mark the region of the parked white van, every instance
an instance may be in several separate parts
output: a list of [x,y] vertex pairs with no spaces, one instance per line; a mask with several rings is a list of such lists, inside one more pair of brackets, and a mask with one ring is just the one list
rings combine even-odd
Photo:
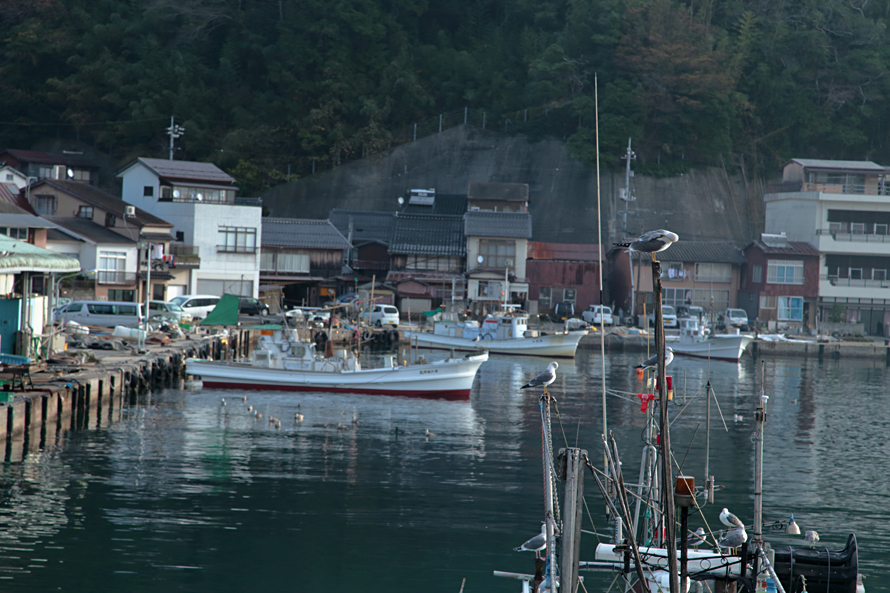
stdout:
[[170,302],[177,304],[187,313],[191,314],[194,319],[204,319],[217,305],[221,297],[213,295],[182,295],[170,299]]
[[113,301],[74,301],[58,309],[54,320],[62,322],[73,321],[81,325],[112,328],[116,326],[139,327],[142,319],[143,304],[131,302]]
[[389,305],[373,305],[373,310],[365,309],[360,313],[359,320],[380,327],[387,325],[398,327],[400,316],[399,311],[396,307]]

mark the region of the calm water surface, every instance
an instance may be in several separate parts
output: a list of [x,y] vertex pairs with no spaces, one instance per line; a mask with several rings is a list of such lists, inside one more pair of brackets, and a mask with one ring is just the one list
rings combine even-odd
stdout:
[[[311,591],[457,592],[466,578],[465,592],[519,592],[519,582],[493,578],[492,570],[532,572],[532,556],[511,549],[539,531],[543,511],[538,393],[518,388],[547,364],[542,358],[492,358],[480,371],[469,403],[348,395],[249,393],[247,405],[236,392],[167,390],[142,397],[124,410],[121,420],[105,428],[70,431],[55,435],[21,462],[3,464],[0,479],[0,589],[7,591],[132,592]],[[817,529],[825,546],[840,547],[850,532],[856,532],[868,591],[890,591],[888,519],[888,371],[883,363],[786,359],[765,361],[763,390],[770,396],[765,447],[765,521],[786,519],[792,512],[802,529]],[[761,387],[760,363],[714,363],[677,357],[671,366],[677,398],[699,395],[675,421],[671,437],[675,453],[701,485],[704,468],[705,403],[702,386],[710,376],[728,431],[713,410],[711,471],[725,488],[704,512],[712,527],[724,505],[748,522],[752,521],[752,411]],[[559,401],[554,423],[558,446],[579,444],[601,465],[602,363],[597,353],[581,352],[575,361],[560,362],[557,381],[550,388]],[[608,421],[618,440],[628,481],[636,482],[644,417],[637,400],[607,397]],[[643,389],[631,367],[641,359],[637,354],[608,354],[605,367],[608,389],[635,393]],[[595,525],[584,529],[607,531],[595,483],[587,477],[585,489]],[[586,572],[588,591],[605,591],[610,579]],[[597,536],[582,536],[582,558],[591,560]],[[246,411],[249,403],[265,414],[259,421]],[[786,535],[768,535],[774,541],[800,543]],[[280,431],[268,424],[269,415],[282,419]],[[298,405],[306,420],[292,421]]]

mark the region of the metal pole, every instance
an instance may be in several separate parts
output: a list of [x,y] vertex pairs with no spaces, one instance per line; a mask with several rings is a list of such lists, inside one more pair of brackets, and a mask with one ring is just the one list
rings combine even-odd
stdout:
[[545,533],[547,544],[547,554],[549,566],[549,573],[547,577],[551,582],[550,591],[556,591],[556,577],[557,573],[556,556],[555,520],[553,498],[553,461],[550,455],[551,438],[550,431],[550,399],[549,395],[542,395],[540,402],[543,432],[544,473],[545,491]]
[[49,341],[46,352],[46,359],[50,358],[52,354],[53,343],[55,330],[53,315],[54,310],[59,299],[57,295],[58,285],[55,274],[51,272],[50,276],[51,288],[50,292],[51,298],[49,312],[50,332],[49,337]]
[[764,423],[766,419],[765,406],[768,397],[763,394],[763,360],[762,362],[761,394],[757,402],[755,412],[756,430],[755,434],[754,485],[754,520],[752,541],[755,546],[760,547],[762,540],[762,476]]
[[[145,317],[145,336],[146,338],[150,327],[148,327],[151,286],[150,287],[151,275],[151,253],[152,245],[150,241],[146,241],[147,247],[147,253],[146,257],[147,265],[146,284],[145,305],[145,309],[144,313]],[[144,337],[143,339],[143,346],[144,344]]]
[[169,160],[173,160],[174,146],[174,129],[175,131],[174,122],[174,116],[171,116],[170,131],[169,129],[170,134],[169,153]]
[[[602,269],[602,232],[600,178],[598,121],[598,78],[595,74],[594,85],[594,95],[596,138],[597,211],[598,225],[598,266],[600,299],[601,327],[602,331],[603,312],[602,305],[603,284]],[[604,346],[604,332],[600,331],[600,336],[602,375],[602,397],[603,437],[605,443],[608,435],[606,388],[606,380]],[[604,474],[609,475],[608,459],[604,452]]]
[[561,590],[576,591],[578,587],[578,567],[580,555],[580,548],[583,496],[583,461],[587,456],[587,451],[577,448],[569,448],[562,451],[565,462],[565,489],[563,509],[563,525],[561,567]]
[[663,520],[671,593],[679,593],[679,586],[677,553],[675,536],[672,464],[670,441],[670,428],[664,359],[665,355],[665,345],[662,306],[661,264],[653,258],[652,267],[652,276],[654,291],[654,295],[656,334],[656,352],[658,363],[658,386],[661,417],[660,421],[662,464],[662,484],[664,496]]

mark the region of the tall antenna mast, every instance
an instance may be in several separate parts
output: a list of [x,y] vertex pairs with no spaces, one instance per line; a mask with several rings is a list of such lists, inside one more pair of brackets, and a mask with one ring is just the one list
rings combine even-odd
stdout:
[[181,126],[174,123],[174,116],[171,116],[171,122],[170,126],[166,131],[170,137],[169,152],[169,160],[173,160],[174,148],[174,139],[178,138],[185,134],[185,128]]
[[621,229],[622,235],[622,239],[626,239],[628,234],[627,229],[628,202],[635,201],[635,198],[632,193],[630,187],[630,179],[633,175],[631,168],[631,161],[636,160],[636,156],[631,147],[631,139],[629,137],[627,151],[625,155],[621,157],[626,163],[625,186],[620,192],[620,198],[624,203],[622,213],[622,224]]

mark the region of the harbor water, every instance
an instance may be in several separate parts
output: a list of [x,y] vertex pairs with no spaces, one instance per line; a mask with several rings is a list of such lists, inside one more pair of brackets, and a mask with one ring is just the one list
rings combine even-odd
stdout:
[[[29,445],[23,461],[3,463],[0,484],[0,585],[3,591],[136,592],[340,591],[437,592],[519,592],[520,582],[493,577],[493,570],[533,573],[533,554],[512,549],[540,531],[543,509],[539,391],[519,387],[546,367],[547,359],[494,356],[481,368],[469,402],[429,401],[394,397],[266,392],[242,392],[170,389],[136,397],[117,422],[98,428],[61,432]],[[705,518],[715,530],[724,505],[748,524],[753,520],[753,409],[762,387],[768,397],[764,465],[764,522],[785,520],[792,514],[802,530],[818,530],[821,545],[838,550],[851,532],[857,535],[867,591],[890,591],[888,516],[888,369],[882,361],[775,359],[735,364],[677,357],[669,368],[674,384],[672,446],[683,471],[703,483],[706,428],[705,384],[709,379],[720,407],[712,409],[710,469],[720,487],[713,505],[704,507]],[[597,352],[581,351],[575,360],[561,361],[551,392],[557,401],[553,416],[554,446],[581,446],[602,467],[602,371],[606,370],[608,425],[618,441],[627,482],[637,482],[645,417],[636,394],[646,391],[633,367],[643,357],[635,353],[608,353],[604,364]],[[608,533],[600,494],[588,473],[585,484],[585,531]],[[614,575],[584,572],[587,591],[606,591]],[[591,560],[600,536],[583,534],[581,559]],[[803,544],[803,538],[767,531],[768,541]],[[703,524],[700,517],[690,516],[691,529]]]

